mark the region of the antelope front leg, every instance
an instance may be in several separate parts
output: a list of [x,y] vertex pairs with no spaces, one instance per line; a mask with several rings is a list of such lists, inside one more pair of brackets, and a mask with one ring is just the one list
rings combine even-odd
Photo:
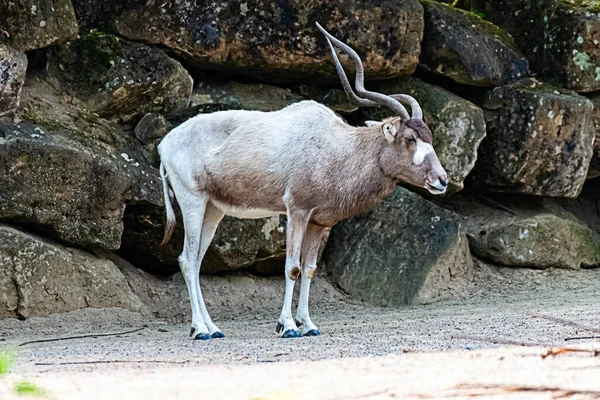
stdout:
[[302,248],[302,273],[301,286],[298,307],[296,315],[296,321],[298,325],[303,327],[302,332],[302,336],[317,336],[321,334],[318,329],[310,319],[308,307],[310,284],[317,270],[317,262],[318,254],[324,232],[326,228],[309,223]]
[[279,334],[283,330],[282,338],[300,337],[301,334],[292,316],[292,300],[295,282],[301,273],[301,265],[300,261],[303,240],[305,235],[310,216],[310,212],[304,211],[290,211],[288,207],[287,221],[285,277],[286,283],[284,301],[281,315],[278,321],[276,330]]

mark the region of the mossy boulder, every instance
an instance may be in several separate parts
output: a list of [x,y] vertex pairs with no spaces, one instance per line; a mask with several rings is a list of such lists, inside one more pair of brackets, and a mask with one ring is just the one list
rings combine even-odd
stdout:
[[[109,29],[131,40],[161,45],[177,53],[196,69],[210,69],[245,74],[253,77],[277,82],[302,81],[309,77],[329,81],[337,80],[327,42],[315,25],[316,21],[356,49],[364,60],[368,77],[373,78],[393,77],[411,74],[417,66],[423,32],[423,9],[417,0],[394,1],[385,0],[374,3],[362,0],[351,0],[343,3],[323,0],[306,2],[302,1],[275,2],[262,0],[251,2],[240,0],[225,2],[150,2],[138,0],[123,2],[112,0],[76,0],[74,4],[84,27]],[[345,65],[353,64],[344,58]]]
[[144,305],[129,286],[125,277],[116,265],[109,261],[81,250],[67,247],[4,225],[0,225],[0,318],[11,317],[23,318],[71,311],[88,307],[102,308],[109,307],[119,307],[134,311],[140,311]]
[[12,116],[19,105],[21,90],[25,80],[25,76],[28,63],[27,56],[23,53],[0,43],[0,117],[8,117]]
[[510,36],[501,29],[489,22],[482,19],[476,14],[465,11],[431,0],[421,0],[425,10],[425,26],[420,65],[434,73],[447,77],[461,84],[477,86],[495,86],[514,81],[529,74],[528,62],[515,46]]
[[[404,93],[413,96],[419,103],[423,109],[424,119],[432,131],[434,148],[450,179],[449,194],[457,192],[463,188],[465,180],[473,168],[478,157],[478,148],[486,134],[486,129],[483,111],[474,104],[439,87],[425,83],[417,79],[411,78],[406,80],[396,80],[374,84],[373,89],[387,94]],[[379,120],[389,117],[391,112],[387,108],[380,107],[373,109],[360,109],[364,119]]]
[[22,90],[20,106],[15,117],[37,126],[47,131],[58,132],[73,139],[84,142],[88,140],[108,145],[112,147],[130,147],[134,142],[130,136],[114,121],[110,121],[101,117],[96,113],[84,107],[83,103],[78,99],[61,91],[60,86],[57,81],[47,76],[29,80]]
[[50,59],[50,68],[52,75],[58,79],[66,92],[82,101],[86,108],[105,118],[116,118],[130,120],[150,112],[160,112],[166,115],[177,113],[188,106],[192,90],[193,82],[187,71],[179,63],[168,56],[161,50],[144,45],[123,40],[115,36],[94,31],[77,40],[55,48]]
[[0,211],[0,219],[32,227],[38,231],[64,242],[89,248],[119,249],[123,227],[123,213],[126,203],[146,202],[162,205],[159,177],[155,170],[136,160],[132,155],[92,140],[81,138],[69,138],[26,123],[17,125],[0,124]]
[[459,216],[438,206],[403,188],[397,188],[394,193],[372,212],[343,221],[333,227],[323,257],[326,264],[326,271],[333,281],[349,294],[377,305],[394,306],[418,303],[426,303],[445,298],[472,269],[472,263],[464,230]]
[[0,42],[5,43],[18,50],[25,51],[42,48],[57,43],[61,43],[76,37],[79,28],[73,7],[70,0],[12,0],[0,2]]
[[592,157],[595,132],[593,122],[593,106],[591,101],[584,97],[573,94],[561,93],[556,89],[532,80],[528,79],[517,83],[497,88],[489,92],[484,107],[486,119],[487,135],[480,146],[478,162],[472,176],[475,184],[490,191],[519,193],[543,196],[575,198],[579,194],[585,181]]
[[485,219],[483,221],[473,220],[468,225],[470,248],[474,255],[502,265],[539,268],[557,267],[562,268],[575,268],[596,266],[600,265],[600,237],[592,232],[588,227],[576,221],[549,214],[542,214],[522,219],[516,215],[493,220]]
[[486,18],[510,32],[518,46],[522,49],[530,61],[533,70],[548,80],[554,80],[556,84],[582,92],[592,92],[600,89],[600,35],[600,2],[589,0],[535,0],[531,1],[513,0],[498,1],[494,0],[470,0],[469,5],[484,13]]

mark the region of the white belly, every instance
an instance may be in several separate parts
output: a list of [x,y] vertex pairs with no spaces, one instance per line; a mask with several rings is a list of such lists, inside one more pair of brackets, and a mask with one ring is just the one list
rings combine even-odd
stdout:
[[211,202],[220,210],[226,215],[232,216],[237,218],[248,219],[257,219],[270,217],[281,214],[286,214],[278,211],[259,209],[252,209],[237,207],[218,202],[211,199]]

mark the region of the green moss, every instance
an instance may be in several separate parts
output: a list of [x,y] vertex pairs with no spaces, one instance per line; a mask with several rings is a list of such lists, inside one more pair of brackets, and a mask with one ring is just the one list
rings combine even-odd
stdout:
[[512,37],[505,31],[491,22],[487,21],[482,18],[483,15],[473,8],[469,11],[457,8],[431,0],[420,0],[421,4],[425,7],[426,10],[431,7],[436,7],[445,9],[449,12],[453,12],[466,18],[475,32],[482,34],[488,34],[497,38],[506,44],[514,50],[518,50]]
[[53,120],[49,118],[44,118],[46,117],[44,113],[39,111],[38,109],[32,106],[23,109],[23,115],[25,119],[34,124],[41,127],[51,131],[55,130],[59,130],[65,126],[57,120]]
[[560,4],[561,3],[569,7],[576,7],[583,8],[584,10],[589,12],[600,13],[600,0],[560,0]]
[[98,114],[90,111],[86,109],[79,109],[78,112],[78,118],[82,120],[91,125],[96,125],[94,126],[100,125],[100,118]]
[[72,87],[85,94],[91,95],[99,90],[110,90],[115,86],[113,82],[105,82],[106,76],[110,76],[109,71],[118,61],[121,54],[122,46],[122,40],[115,36],[98,31],[92,30],[90,33],[73,42],[69,45],[56,48],[54,53],[57,59],[57,64],[62,65],[62,69],[70,72],[67,74],[61,74],[62,78],[69,82]]

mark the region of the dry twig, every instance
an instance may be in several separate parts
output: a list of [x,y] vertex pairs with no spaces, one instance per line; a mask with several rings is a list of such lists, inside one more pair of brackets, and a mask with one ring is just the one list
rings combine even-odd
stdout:
[[538,343],[528,342],[511,340],[509,339],[504,339],[489,337],[472,336],[464,335],[451,335],[450,338],[452,339],[469,340],[486,342],[490,343],[512,345],[532,347],[537,346],[542,346]]
[[569,337],[564,339],[565,341],[580,340],[581,340],[600,339],[600,336],[584,336],[580,337]]
[[192,361],[179,361],[157,360],[97,360],[93,361],[84,361],[62,362],[38,362],[33,365],[40,366],[45,366],[68,365],[77,365],[100,364],[104,364],[127,363],[150,363],[173,364],[186,364]]
[[556,317],[542,314],[533,314],[532,317],[537,318],[544,319],[555,322],[563,325],[570,326],[591,332],[600,333],[600,329],[598,328],[591,327],[575,322],[561,318]]
[[586,349],[569,348],[563,347],[559,347],[557,348],[551,348],[547,350],[546,351],[542,356],[543,359],[549,356],[553,356],[565,353],[571,353],[575,352],[580,353],[588,353],[593,355],[594,356],[599,356],[600,354],[600,350]]
[[464,396],[473,397],[497,395],[510,393],[527,392],[549,393],[553,394],[553,398],[559,398],[584,395],[593,398],[600,399],[600,391],[571,389],[556,387],[530,386],[487,385],[459,384],[453,389],[457,390],[461,390],[466,392],[456,394],[450,397]]
[[71,340],[85,338],[96,337],[117,336],[129,334],[133,333],[138,332],[146,328],[146,326],[132,330],[123,332],[112,333],[98,334],[90,334],[74,336],[60,338],[42,339],[34,340],[21,343],[19,346],[24,346],[29,344],[51,342],[58,341]]

